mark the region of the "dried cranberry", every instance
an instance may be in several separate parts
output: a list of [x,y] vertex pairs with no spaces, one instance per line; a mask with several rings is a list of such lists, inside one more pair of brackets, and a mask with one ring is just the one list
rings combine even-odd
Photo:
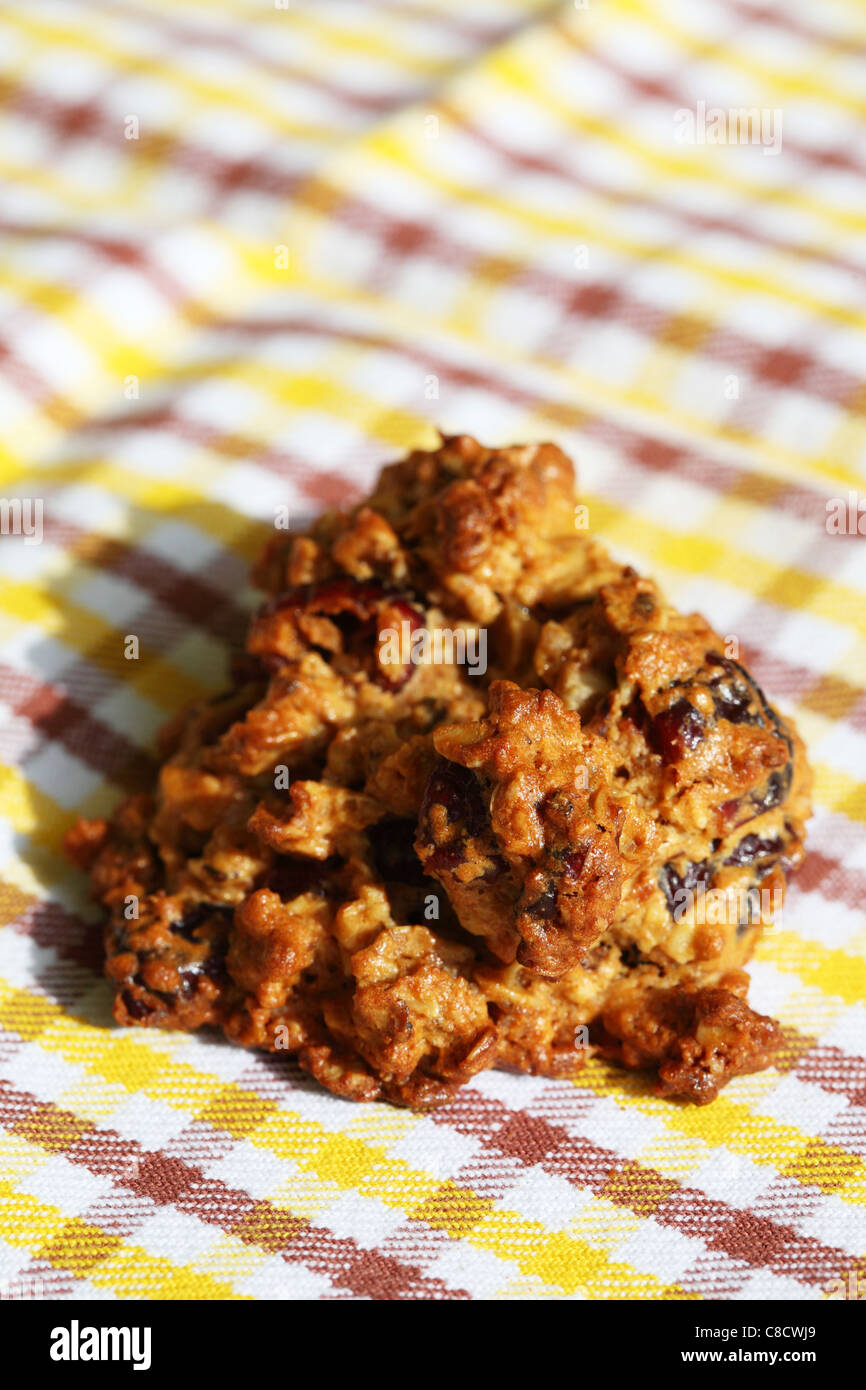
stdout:
[[756,723],[757,719],[755,712],[750,708],[751,702],[750,693],[741,687],[723,683],[717,685],[713,682],[714,710],[717,718],[733,723]]
[[695,893],[701,885],[705,886],[712,880],[714,873],[714,864],[709,860],[688,863],[685,873],[681,875],[672,862],[663,865],[660,871],[658,881],[665,898],[669,910],[672,916],[680,905],[677,901],[677,896],[682,892]]
[[547,922],[559,917],[556,886],[552,882],[547,885],[543,894],[527,905],[525,911],[533,917]]
[[720,817],[727,823],[746,822],[782,804],[788,796],[793,776],[793,764],[789,760],[782,769],[772,772],[764,784],[741,798],[724,802],[718,808]]
[[756,815],[780,805],[786,798],[790,789],[793,773],[793,768],[790,760],[783,769],[771,773],[763,789],[750,795],[750,800]]
[[152,1006],[135,996],[129,988],[122,991],[121,998],[127,1014],[132,1018],[139,1021],[151,1015],[154,1011]]
[[783,849],[783,840],[777,836],[770,838],[761,838],[754,834],[748,834],[741,839],[732,852],[724,861],[725,865],[740,866],[747,866],[753,864],[756,859],[777,855]]
[[778,723],[761,690],[742,666],[730,658],[714,653],[708,653],[706,659],[708,665],[721,668],[724,673],[713,678],[708,684],[712,695],[716,717],[736,724],[743,723],[761,725]]
[[178,971],[183,993],[188,996],[195,992],[201,979],[206,978],[220,986],[226,983],[228,977],[226,969],[226,948],[219,944],[207,957],[200,961],[193,962]]
[[759,889],[754,885],[747,890],[741,906],[741,911],[738,919],[736,931],[737,937],[741,938],[750,927],[762,922],[763,918],[762,913],[761,894]]
[[420,814],[423,819],[428,818],[434,805],[443,806],[449,825],[462,821],[468,835],[473,836],[482,832],[486,827],[487,822],[479,784],[470,770],[459,764],[440,759],[429,778],[422,802]]
[[219,985],[225,984],[227,977],[225,951],[213,951],[201,965],[200,974]]
[[562,856],[563,864],[567,873],[576,880],[579,877],[585,866],[588,855],[588,846],[581,847],[568,851]]
[[683,881],[678,871],[670,864],[665,864],[660,869],[658,879],[659,885],[663,893],[670,913],[673,914],[676,906],[676,896],[683,886]]
[[653,721],[654,739],[664,761],[669,762],[677,761],[684,751],[693,749],[705,738],[706,728],[704,719],[700,711],[685,698],[681,697],[668,709],[657,715]]
[[462,842],[436,848],[426,859],[426,870],[431,874],[446,873],[459,867],[465,859],[465,852]]
[[234,909],[231,905],[202,902],[184,913],[183,917],[169,924],[171,931],[189,941],[199,941],[195,934],[196,930],[216,914],[229,924],[233,918]]
[[[413,632],[425,626],[425,613],[405,593],[387,588],[374,581],[360,582],[346,577],[289,590],[268,601],[259,612],[264,617],[287,608],[295,608],[301,614],[326,617],[340,631],[343,650],[362,660],[366,658],[374,662],[373,675],[379,683],[390,689],[400,688],[411,676],[414,668],[411,660],[397,665],[380,661],[377,641],[384,609],[395,613],[397,622],[407,622],[410,641]],[[278,654],[266,654],[263,658],[272,670],[283,663]]]
[[202,973],[201,969],[195,968],[186,968],[179,971],[180,987],[181,994],[187,999],[196,992],[197,985]]
[[[425,860],[425,872],[434,874],[453,870],[463,863],[467,852],[467,840],[490,836],[490,828],[483,801],[480,785],[470,770],[460,765],[441,759],[429,777],[419,813],[419,825],[422,833],[435,842],[432,823],[432,814],[435,807],[440,806],[444,809],[448,824],[459,827],[455,838],[447,844],[435,847]],[[501,856],[490,853],[491,860],[481,877],[488,882],[498,879],[508,868]]]

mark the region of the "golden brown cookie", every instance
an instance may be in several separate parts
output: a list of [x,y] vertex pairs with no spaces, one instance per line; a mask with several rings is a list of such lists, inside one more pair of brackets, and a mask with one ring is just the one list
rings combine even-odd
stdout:
[[655,1070],[662,1092],[708,1101],[731,1076],[769,1064],[779,1030],[747,1005],[743,966],[801,856],[810,780],[802,743],[704,619],[675,612],[657,591],[576,526],[573,466],[554,444],[491,450],[462,435],[387,467],[364,504],[320,518],[303,536],[275,536],[254,571],[266,593],[227,691],[175,718],[163,737],[164,760],[153,795],[132,797],[106,822],[79,822],[66,841],[106,913],[106,955],[119,1023],[183,1029],[216,1026],[241,1045],[286,1051],[336,1095],[429,1108],[491,1065],[555,1076],[573,1076],[593,1049],[630,1067]]

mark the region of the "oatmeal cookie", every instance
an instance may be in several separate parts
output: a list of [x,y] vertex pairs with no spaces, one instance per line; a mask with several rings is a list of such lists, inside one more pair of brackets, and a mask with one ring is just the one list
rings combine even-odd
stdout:
[[265,546],[254,573],[265,594],[226,692],[177,716],[161,737],[162,765],[154,792],[129,798],[108,821],[78,821],[66,843],[105,912],[106,967],[120,1024],[181,1029],[217,1027],[239,1045],[285,1051],[337,1096],[430,1108],[493,1065],[555,1077],[573,1077],[593,1050],[628,1067],[655,1072],[661,1092],[707,1102],[731,1076],[769,1064],[779,1036],[777,1026],[748,1008],[744,965],[802,855],[810,779],[801,741],[704,619],[672,610],[652,583],[615,561],[578,526],[571,461],[552,443],[491,450],[462,435],[387,467],[362,505],[323,516],[302,535],[280,533]]

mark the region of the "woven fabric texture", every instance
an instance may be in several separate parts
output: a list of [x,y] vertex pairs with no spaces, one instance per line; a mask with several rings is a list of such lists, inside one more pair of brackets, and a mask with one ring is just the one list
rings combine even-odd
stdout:
[[[775,0],[378,0],[30,0],[0,8],[4,103],[0,147],[0,835],[0,1297],[259,1299],[820,1299],[849,1276],[866,1276],[866,537],[856,533],[866,447],[866,23],[857,0],[808,5]],[[706,1109],[657,1100],[648,1080],[593,1060],[576,1083],[487,1072],[431,1117],[334,1100],[282,1058],[252,1054],[211,1039],[115,1028],[85,884],[60,858],[60,839],[77,814],[100,815],[153,775],[156,729],[183,704],[220,687],[227,644],[245,630],[248,563],[286,502],[294,523],[363,493],[380,464],[434,439],[434,425],[497,444],[552,437],[576,458],[591,526],[619,555],[658,578],[673,601],[735,636],[762,686],[799,721],[817,772],[809,858],[753,965],[753,1001],[782,1021],[788,1041],[775,1069],[736,1081]],[[139,660],[124,659],[126,635],[139,636]]]

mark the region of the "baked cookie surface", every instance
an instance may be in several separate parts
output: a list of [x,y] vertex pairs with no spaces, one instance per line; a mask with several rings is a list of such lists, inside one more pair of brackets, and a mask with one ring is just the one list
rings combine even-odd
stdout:
[[677,614],[652,583],[616,562],[576,524],[571,461],[553,444],[491,450],[462,435],[385,468],[365,503],[321,518],[302,536],[275,534],[254,569],[265,594],[226,692],[172,720],[161,741],[164,759],[153,794],[129,798],[109,821],[78,821],[66,843],[106,912],[106,967],[120,1024],[183,1029],[214,1026],[241,1045],[285,1051],[336,1095],[428,1108],[442,1103],[479,1071],[495,1065],[553,1076],[573,1076],[593,1048],[629,1067],[655,1070],[661,1092],[707,1102],[734,1075],[768,1065],[779,1040],[778,1025],[749,1009],[744,965],[802,855],[810,777],[801,740],[701,616]]

